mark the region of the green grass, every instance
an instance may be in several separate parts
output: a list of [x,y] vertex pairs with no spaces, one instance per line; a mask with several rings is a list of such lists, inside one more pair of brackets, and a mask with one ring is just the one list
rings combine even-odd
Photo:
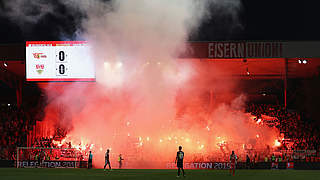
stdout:
[[[116,169],[110,172],[105,172],[101,169],[94,169],[90,170],[84,169],[19,169],[11,168],[1,169],[0,167],[0,180],[72,180],[120,180],[130,179],[134,180],[157,179],[165,180],[176,179],[176,170],[129,170],[118,170]],[[179,179],[183,179],[188,180],[192,179],[199,180],[204,180],[208,179],[213,180],[226,180],[230,179],[251,180],[297,180],[295,179],[304,180],[320,180],[320,171],[316,171],[288,170],[238,170],[235,177],[230,176],[226,170],[186,170],[187,176],[184,178],[180,177]]]

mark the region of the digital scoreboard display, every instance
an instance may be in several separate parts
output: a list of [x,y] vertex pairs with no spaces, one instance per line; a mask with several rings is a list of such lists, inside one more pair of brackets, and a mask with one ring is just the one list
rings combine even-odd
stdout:
[[29,81],[89,81],[95,81],[95,71],[93,59],[90,55],[89,49],[88,42],[84,41],[39,41],[35,42],[31,41],[26,43],[26,80]]

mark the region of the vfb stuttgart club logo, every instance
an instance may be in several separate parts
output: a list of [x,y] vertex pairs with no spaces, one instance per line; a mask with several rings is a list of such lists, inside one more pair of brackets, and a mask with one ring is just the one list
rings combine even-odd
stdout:
[[41,75],[43,72],[45,67],[44,64],[37,64],[36,66],[36,70],[39,75]]
[[34,58],[36,59],[47,58],[47,56],[43,53],[33,53]]

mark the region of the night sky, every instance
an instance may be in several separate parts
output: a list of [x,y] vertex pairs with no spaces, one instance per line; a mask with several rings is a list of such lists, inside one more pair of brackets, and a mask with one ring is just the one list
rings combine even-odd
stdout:
[[[318,24],[320,16],[317,13],[317,6],[314,4],[308,4],[301,1],[265,0],[242,0],[242,8],[239,19],[239,25],[232,24],[227,17],[218,15],[204,22],[199,31],[191,35],[189,40],[193,41],[235,40],[320,40]],[[57,4],[56,7],[65,17],[57,17],[50,15],[47,16],[36,24],[31,26],[29,25],[23,30],[17,25],[6,17],[0,15],[0,43],[23,43],[29,40],[62,40],[61,35],[67,39],[73,39],[79,20],[70,15],[63,6]],[[0,0],[0,11],[4,11],[2,2],[6,0]]]

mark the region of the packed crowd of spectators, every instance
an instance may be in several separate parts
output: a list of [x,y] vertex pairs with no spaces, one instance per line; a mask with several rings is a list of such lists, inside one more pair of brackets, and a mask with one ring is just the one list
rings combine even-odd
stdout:
[[[14,105],[10,104],[4,104],[0,106],[0,130],[1,134],[0,139],[0,160],[16,160],[17,147],[28,147],[27,140],[27,136],[30,131],[32,131],[35,126],[36,122],[36,118],[31,118],[30,114],[34,112],[26,113],[22,108],[18,108]],[[52,142],[54,138],[42,137],[37,138],[33,138],[33,141],[28,145],[32,147],[53,148],[57,148],[57,145]],[[69,148],[68,147],[63,148]]]
[[[267,119],[284,134],[286,142],[282,142],[281,150],[315,150],[320,151],[320,130],[310,122],[305,122],[298,112],[286,110],[283,106],[279,105],[261,104],[248,104],[246,108],[246,112],[250,113],[260,119],[262,119],[267,116],[272,118]],[[25,111],[21,108],[17,108],[16,106],[7,104],[9,105],[0,105],[0,130],[1,134],[0,139],[0,159],[14,159],[16,156],[16,147],[27,146],[27,135],[29,131],[31,131],[35,123]],[[38,147],[53,148],[58,146],[53,143],[54,138],[36,138],[31,144],[32,147]],[[286,141],[289,141],[290,146]],[[67,146],[63,148],[69,148]]]
[[32,123],[27,116],[23,109],[20,109],[13,105],[7,104],[9,105],[0,105],[0,130],[1,134],[0,139],[0,159],[14,159],[15,157],[16,147],[21,146],[26,146],[27,140],[27,134],[31,128],[31,123]]
[[52,148],[56,147],[55,146],[53,142],[53,138],[43,137],[39,138],[35,138],[34,142],[32,142],[31,146],[34,147]]
[[313,122],[307,122],[301,118],[301,116],[298,112],[287,110],[283,106],[279,105],[261,104],[249,104],[245,110],[253,115],[257,116],[258,119],[263,117],[264,115],[276,118],[279,123],[275,127],[279,128],[282,133],[284,133],[286,139],[290,139],[292,142],[290,147],[283,146],[284,149],[289,150],[320,150],[320,133],[318,128],[311,123]]

